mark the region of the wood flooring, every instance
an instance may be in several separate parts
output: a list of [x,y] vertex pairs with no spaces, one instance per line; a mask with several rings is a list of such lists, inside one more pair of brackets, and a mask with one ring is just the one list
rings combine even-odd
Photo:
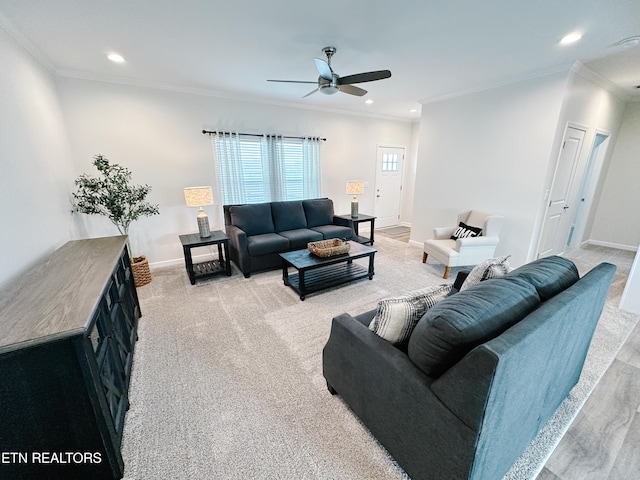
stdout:
[[[640,322],[631,333],[570,427],[535,480],[625,480],[640,479]],[[590,246],[566,254],[566,256],[579,261],[582,267],[592,267],[604,261],[617,265],[619,274],[627,275],[636,253],[611,248]],[[387,236],[403,242],[409,242],[410,232],[392,235],[376,229],[375,235]]]
[[[538,476],[536,480],[628,480],[640,478],[640,322],[631,333],[559,444]],[[593,266],[602,261],[607,261],[618,266],[619,271],[628,272],[634,257],[635,253],[601,247],[589,247],[578,252],[581,261],[588,257]],[[571,258],[572,252],[566,255]]]

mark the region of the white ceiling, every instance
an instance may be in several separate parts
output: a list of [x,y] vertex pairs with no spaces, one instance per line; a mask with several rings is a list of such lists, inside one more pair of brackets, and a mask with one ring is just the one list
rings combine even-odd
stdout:
[[[640,34],[640,0],[541,0],[518,2],[511,0],[453,0],[449,1],[427,0],[324,0],[316,3],[299,0],[111,0],[0,0],[0,24],[57,74],[176,89],[253,100],[368,113],[403,118],[418,118],[421,103],[567,69],[578,60],[619,87],[625,96],[640,96],[640,46],[625,49],[616,42]],[[323,57],[321,49],[330,45],[338,48],[331,65],[340,76],[381,69],[391,69],[392,78],[358,85],[370,91],[364,98],[340,93],[330,96],[317,93],[305,99],[300,98],[315,87],[302,84],[270,83],[266,79],[317,80],[314,57]],[[585,34],[579,43],[561,47],[557,40],[574,29]],[[106,59],[107,52],[119,52],[127,61],[123,64],[113,64]],[[375,102],[365,106],[366,97]]]

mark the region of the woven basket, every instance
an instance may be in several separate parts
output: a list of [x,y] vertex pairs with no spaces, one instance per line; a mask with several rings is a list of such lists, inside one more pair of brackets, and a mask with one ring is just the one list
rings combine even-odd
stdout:
[[309,242],[307,246],[308,249],[311,253],[320,257],[328,257],[348,253],[350,249],[350,244],[339,239],[330,239],[314,242]]
[[138,287],[145,285],[151,282],[151,274],[148,259],[144,256],[139,257],[134,257],[132,265],[131,265],[134,281],[135,286]]

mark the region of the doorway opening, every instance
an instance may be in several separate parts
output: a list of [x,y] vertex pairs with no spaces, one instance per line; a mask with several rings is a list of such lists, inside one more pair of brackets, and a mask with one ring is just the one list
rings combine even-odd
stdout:
[[[610,133],[606,132],[596,132],[592,148],[587,163],[580,189],[579,196],[573,218],[571,227],[567,241],[567,246],[571,248],[580,247],[584,240],[584,236],[587,226],[599,177],[598,173],[604,161],[609,142]],[[596,172],[595,176],[592,174]]]

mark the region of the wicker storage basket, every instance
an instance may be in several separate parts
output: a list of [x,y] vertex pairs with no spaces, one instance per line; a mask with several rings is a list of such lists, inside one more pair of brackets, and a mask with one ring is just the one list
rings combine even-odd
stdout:
[[151,282],[151,276],[148,259],[144,256],[139,257],[134,257],[131,266],[134,279],[134,283],[136,287],[139,287],[147,284]]
[[314,242],[309,242],[307,246],[308,249],[311,253],[320,257],[328,257],[348,253],[350,249],[350,244],[339,239],[330,239]]

